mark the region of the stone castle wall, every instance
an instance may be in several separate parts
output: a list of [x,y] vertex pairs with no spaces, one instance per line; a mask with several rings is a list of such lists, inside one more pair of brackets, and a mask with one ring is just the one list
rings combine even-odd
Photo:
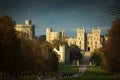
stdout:
[[25,20],[25,24],[16,24],[15,28],[16,30],[27,34],[28,35],[27,39],[28,38],[31,40],[34,36],[35,38],[35,26],[31,24],[31,20]]

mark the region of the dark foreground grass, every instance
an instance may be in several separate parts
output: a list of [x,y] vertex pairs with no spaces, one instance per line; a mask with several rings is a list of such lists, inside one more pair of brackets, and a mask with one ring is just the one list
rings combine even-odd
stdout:
[[35,76],[23,76],[25,77],[21,77],[14,79],[17,80],[37,80],[39,79]]
[[101,68],[101,67],[96,66],[98,67],[95,66],[93,67],[88,67],[88,68],[84,74],[80,77],[71,78],[61,79],[59,80],[120,80],[120,76],[115,76],[111,74],[107,73],[102,69]]
[[[120,76],[116,76],[105,72],[101,67],[97,66],[91,66],[93,67],[88,67],[88,68],[85,73],[81,76],[79,77],[70,78],[58,79],[61,80],[120,80]],[[78,72],[78,70],[79,66],[64,65],[60,65],[59,68],[58,74],[59,73],[70,73],[74,74],[74,73]],[[37,80],[39,79],[35,76],[23,76],[25,77],[20,77],[13,80]],[[7,80],[6,78],[5,80]]]

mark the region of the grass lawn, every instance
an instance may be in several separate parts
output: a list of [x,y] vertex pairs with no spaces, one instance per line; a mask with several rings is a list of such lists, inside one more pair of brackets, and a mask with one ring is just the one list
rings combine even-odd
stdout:
[[73,65],[59,65],[59,68],[58,73],[73,73],[73,74],[77,72],[78,72],[78,70],[79,66]]
[[60,79],[63,80],[120,80],[120,76],[115,76],[111,74],[107,73],[102,69],[100,68],[102,67],[97,67],[99,66],[95,67],[89,67],[84,74],[80,77],[72,78],[67,78],[69,79],[65,78],[67,79]]
[[21,77],[14,79],[17,80],[38,80],[36,76],[27,76],[23,77]]

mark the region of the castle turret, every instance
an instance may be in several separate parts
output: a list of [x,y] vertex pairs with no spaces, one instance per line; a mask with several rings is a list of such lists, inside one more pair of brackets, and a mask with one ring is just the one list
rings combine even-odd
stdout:
[[61,33],[62,33],[62,41],[65,40],[66,36],[66,34],[63,29]]
[[100,28],[93,28],[92,31],[94,42],[93,41],[94,47],[93,45],[94,49],[100,48],[101,47],[100,40],[100,35],[101,31]]
[[77,39],[76,44],[83,50],[85,50],[85,32],[86,34],[85,29],[84,27],[82,28],[77,28]]
[[25,20],[25,25],[31,25],[31,20]]
[[52,29],[50,28],[46,28],[46,41],[50,42],[50,34],[52,31]]
[[59,54],[61,55],[61,62],[65,62],[65,45],[62,46],[61,44],[59,47],[60,52],[59,50]]
[[[31,20],[25,20],[25,24],[16,24],[15,29],[18,31],[22,32],[26,34],[24,37],[25,39],[29,39],[32,40],[35,36],[35,25],[33,25],[31,24]],[[20,35],[19,36],[20,38]]]

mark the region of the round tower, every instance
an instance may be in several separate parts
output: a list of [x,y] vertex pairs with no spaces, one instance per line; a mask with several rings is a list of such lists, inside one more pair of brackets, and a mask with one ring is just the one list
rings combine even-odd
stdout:
[[52,29],[50,28],[46,28],[46,41],[50,42],[50,34],[52,31]]

